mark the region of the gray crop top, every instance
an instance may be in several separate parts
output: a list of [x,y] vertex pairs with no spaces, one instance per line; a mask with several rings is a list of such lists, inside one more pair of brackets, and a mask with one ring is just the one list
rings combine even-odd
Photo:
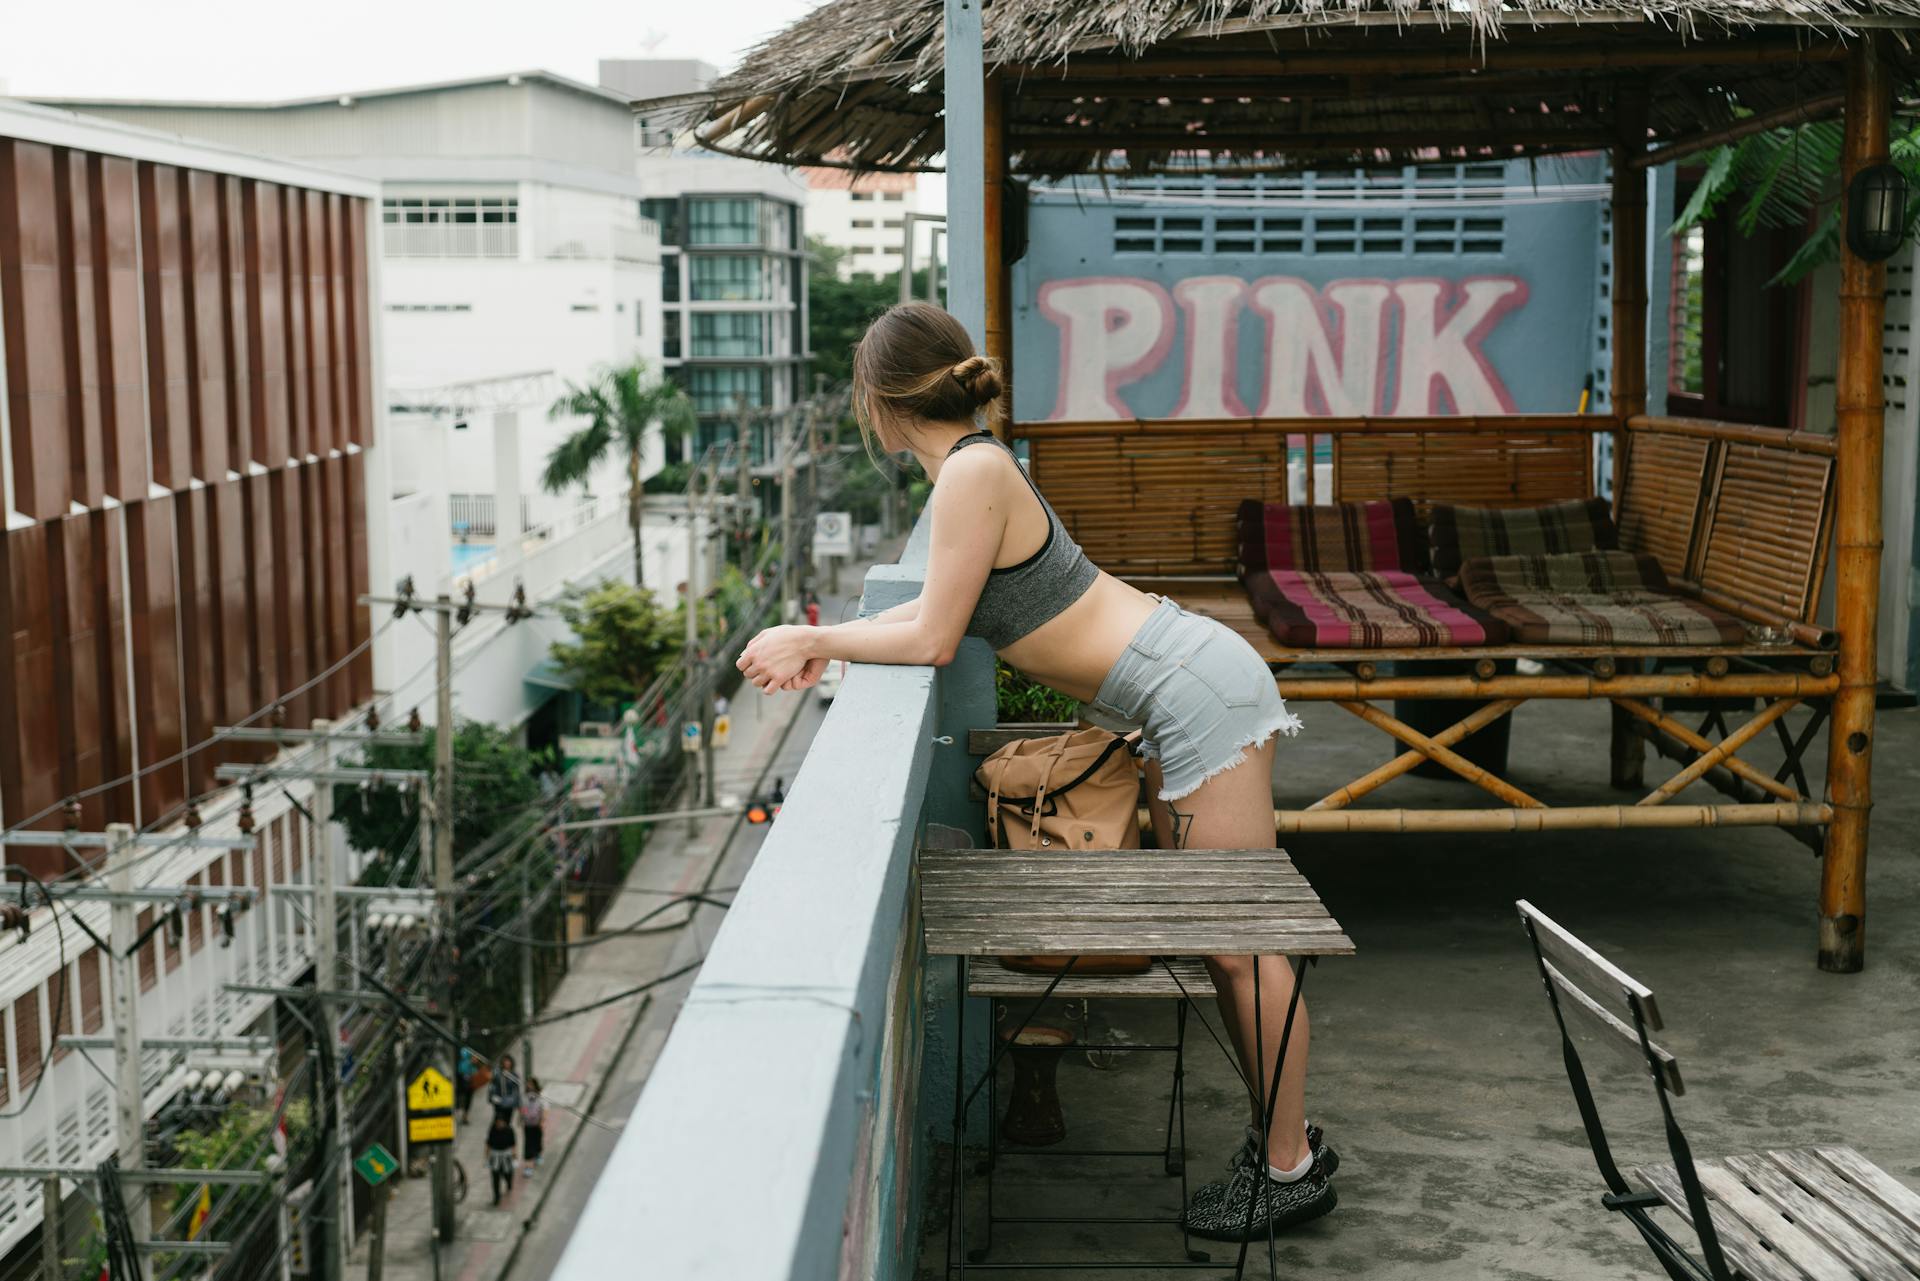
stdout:
[[[1068,533],[1015,456],[1014,463],[1045,511],[1049,528],[1041,549],[1017,564],[993,569],[981,592],[965,633],[986,640],[996,650],[1002,650],[1028,635],[1078,601],[1092,586],[1100,573]],[[947,456],[977,442],[990,442],[1012,454],[1012,450],[991,433],[984,431],[959,439]]]

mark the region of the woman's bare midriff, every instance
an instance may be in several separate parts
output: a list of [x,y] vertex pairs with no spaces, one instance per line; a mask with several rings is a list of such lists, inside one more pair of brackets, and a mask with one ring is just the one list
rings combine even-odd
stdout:
[[1089,590],[1078,601],[1028,635],[999,652],[999,657],[1021,673],[1083,703],[1091,700],[1129,642],[1157,606],[1157,600],[1103,571]]

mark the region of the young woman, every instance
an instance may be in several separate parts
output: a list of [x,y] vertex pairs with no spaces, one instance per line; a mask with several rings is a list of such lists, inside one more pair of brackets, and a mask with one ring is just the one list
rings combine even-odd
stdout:
[[525,1176],[532,1178],[541,1163],[543,1154],[544,1124],[547,1108],[538,1078],[528,1077],[520,1112],[522,1124],[522,1155]]
[[497,1207],[503,1195],[512,1192],[515,1169],[515,1141],[509,1114],[496,1111],[486,1139],[487,1158],[492,1194],[492,1204]]
[[522,1089],[521,1082],[515,1070],[515,1062],[511,1055],[503,1055],[499,1060],[489,1086],[488,1098],[496,1116],[506,1118],[510,1123],[522,1100]]
[[[933,482],[930,553],[922,596],[868,619],[835,626],[780,626],[764,630],[747,646],[737,664],[763,692],[810,687],[830,661],[944,666],[966,635],[983,638],[1009,665],[1081,702],[1086,719],[1114,730],[1139,730],[1161,848],[1270,848],[1274,839],[1271,786],[1275,733],[1298,731],[1262,659],[1231,629],[1100,572],[1073,541],[1007,446],[977,427],[978,412],[1001,396],[1002,380],[952,315],[926,303],[894,307],[873,323],[854,352],[854,406],[864,434],[888,453],[911,452]],[[1254,1234],[1321,1216],[1337,1203],[1329,1178],[1338,1160],[1303,1114],[1309,1035],[1304,1003],[1296,1014],[1267,1145],[1268,1167],[1256,1172],[1261,1135],[1251,1126],[1225,1180],[1200,1189],[1186,1211],[1189,1228],[1199,1234],[1237,1240],[1245,1231],[1251,1201]],[[1270,1080],[1293,985],[1283,958],[1266,958],[1260,972],[1262,1046],[1254,1046],[1254,969],[1250,957],[1210,958],[1221,1010],[1249,1081]]]

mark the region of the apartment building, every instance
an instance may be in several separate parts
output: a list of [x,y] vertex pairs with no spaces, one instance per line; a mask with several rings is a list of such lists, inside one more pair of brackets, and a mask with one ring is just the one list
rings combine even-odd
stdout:
[[[644,116],[635,125],[642,213],[660,227],[663,306],[662,354],[665,365],[687,389],[701,420],[701,443],[732,437],[738,407],[783,409],[807,391],[806,184],[793,171],[705,151]],[[599,80],[624,100],[646,100],[696,90],[718,73],[708,64],[685,60],[602,60]]]

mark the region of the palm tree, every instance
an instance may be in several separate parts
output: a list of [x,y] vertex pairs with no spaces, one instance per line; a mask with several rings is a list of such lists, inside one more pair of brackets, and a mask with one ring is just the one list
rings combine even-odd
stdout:
[[634,543],[635,585],[644,586],[642,526],[643,483],[641,464],[645,433],[657,423],[667,436],[682,436],[693,428],[696,419],[689,399],[677,385],[652,377],[644,361],[638,362],[606,370],[587,386],[569,384],[565,393],[550,406],[550,418],[585,417],[591,421],[558,444],[549,455],[541,480],[547,492],[558,493],[572,485],[585,483],[593,469],[615,450],[624,451],[629,479],[628,508]]
[[[1809,236],[1768,284],[1789,286],[1839,256],[1842,125],[1836,121],[1820,121],[1758,133],[1712,151],[1689,202],[1668,232],[1675,235],[1707,221],[1731,202],[1735,224],[1744,236],[1765,228],[1808,228]],[[1890,143],[1890,161],[1903,172],[1909,185],[1920,184],[1920,122],[1902,118]],[[1909,202],[1906,232],[1910,237],[1920,223],[1920,201]]]

